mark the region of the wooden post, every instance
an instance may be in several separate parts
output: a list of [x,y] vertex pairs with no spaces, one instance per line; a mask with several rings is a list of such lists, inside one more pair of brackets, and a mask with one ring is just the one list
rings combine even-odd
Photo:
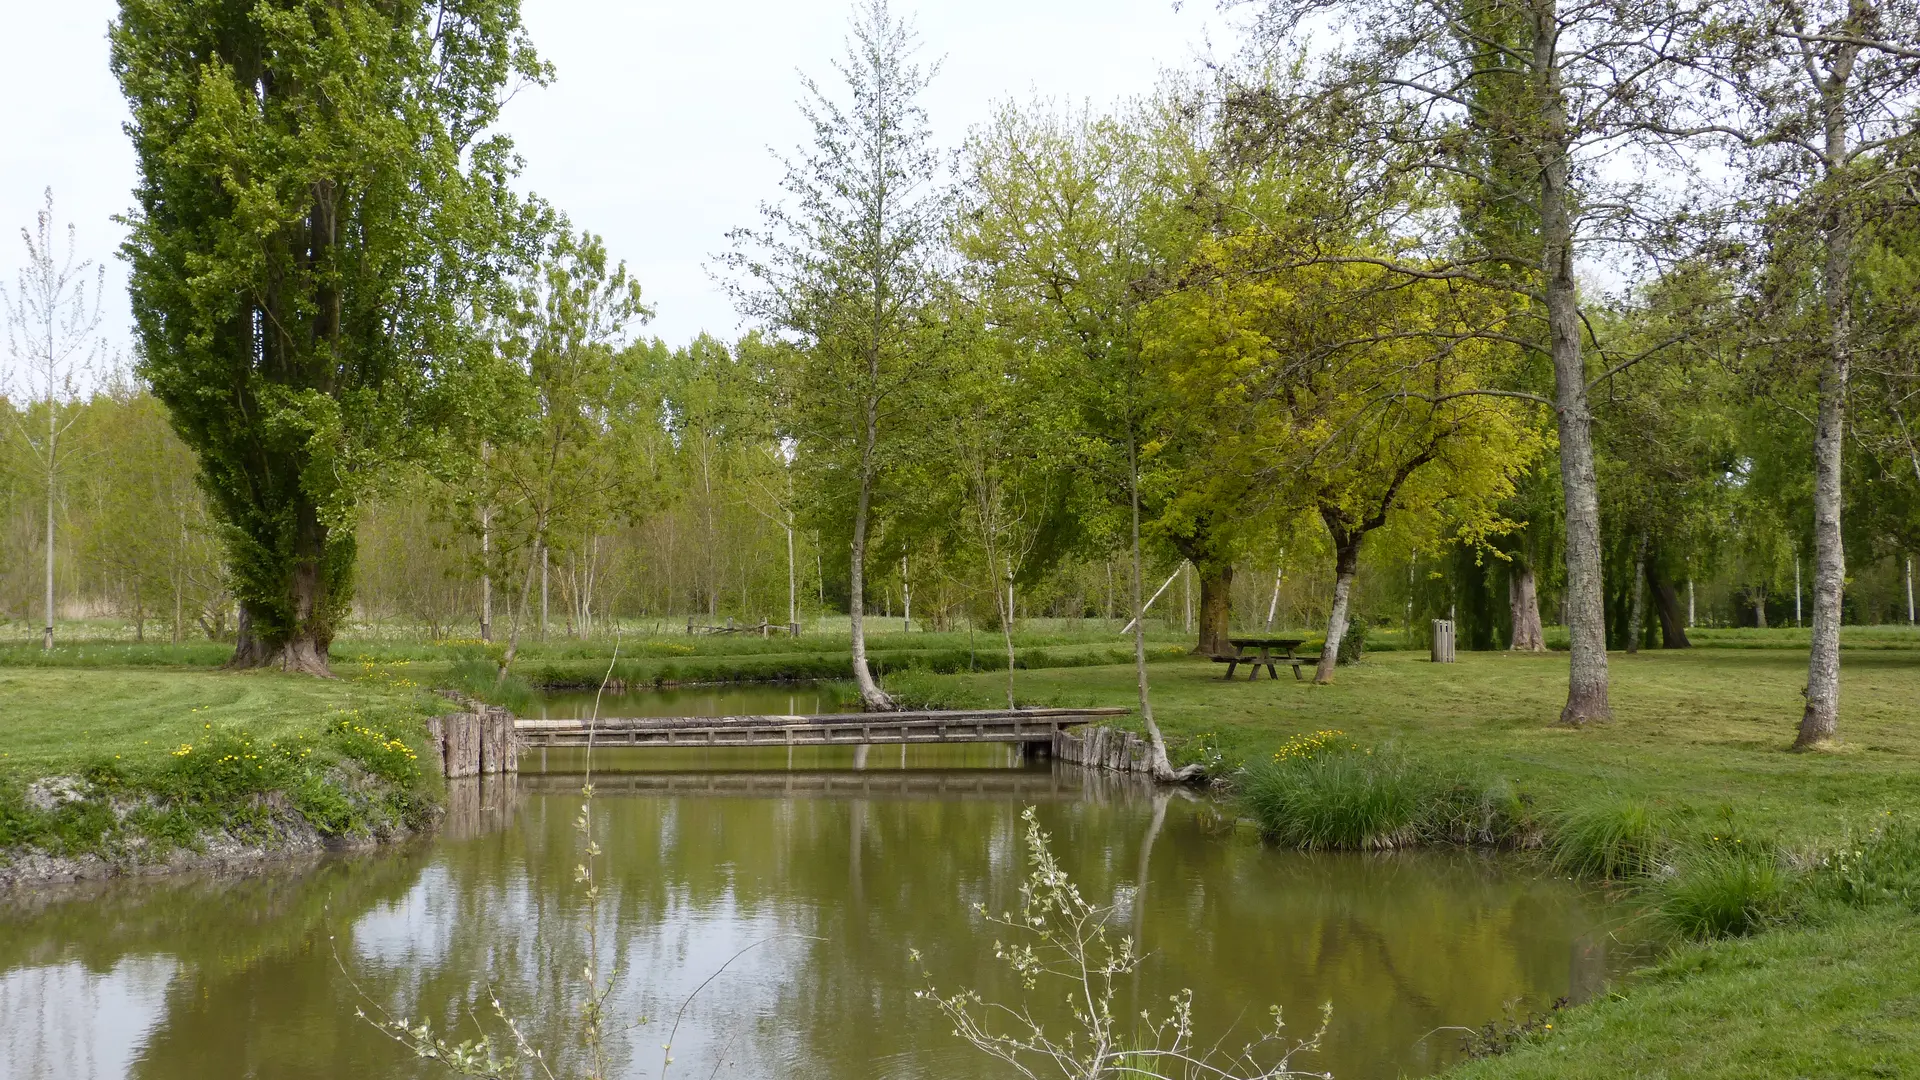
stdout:
[[470,713],[462,713],[443,717],[444,743],[444,775],[449,778],[458,778],[478,775],[481,770],[481,729],[480,718]]
[[1433,663],[1455,663],[1455,622],[1450,619],[1434,619],[1432,623],[1432,641],[1430,658]]

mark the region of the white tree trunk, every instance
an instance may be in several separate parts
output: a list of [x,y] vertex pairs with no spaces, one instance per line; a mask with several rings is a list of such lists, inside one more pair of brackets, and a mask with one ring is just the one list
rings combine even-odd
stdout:
[[873,485],[873,458],[877,433],[877,420],[873,404],[867,406],[860,478],[850,555],[850,630],[853,674],[865,708],[871,711],[891,710],[895,703],[876,683],[869,668],[864,630],[864,571]]
[[1268,612],[1265,621],[1264,628],[1267,632],[1271,632],[1277,612],[1277,607],[1283,579],[1283,566],[1277,566]]

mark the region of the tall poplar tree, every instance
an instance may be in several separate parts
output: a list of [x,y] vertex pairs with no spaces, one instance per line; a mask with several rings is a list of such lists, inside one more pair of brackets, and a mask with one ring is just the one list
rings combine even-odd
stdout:
[[476,347],[476,312],[516,259],[527,211],[506,185],[517,164],[506,138],[488,133],[514,81],[548,79],[522,28],[517,0],[123,0],[111,34],[113,68],[128,101],[139,176],[125,251],[140,345],[139,369],[198,458],[200,477],[224,530],[229,572],[243,612],[234,664],[328,674],[327,646],[350,599],[356,504],[382,464],[406,452],[452,369]]

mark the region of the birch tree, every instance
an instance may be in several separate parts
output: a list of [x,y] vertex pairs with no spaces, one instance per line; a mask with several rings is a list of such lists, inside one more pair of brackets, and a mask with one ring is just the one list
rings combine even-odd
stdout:
[[946,207],[927,115],[919,101],[935,72],[915,62],[917,32],[883,0],[863,0],[853,11],[844,59],[836,65],[842,93],[837,96],[812,78],[803,78],[802,115],[812,130],[812,143],[784,161],[787,203],[763,205],[761,225],[732,232],[733,250],[724,257],[742,313],[761,324],[772,338],[790,342],[794,430],[801,463],[821,494],[851,516],[849,609],[853,674],[867,709],[889,709],[893,700],[876,684],[867,660],[865,633],[867,555],[883,483],[905,414],[930,375],[939,351],[929,345],[931,307],[941,288],[939,257]]
[[1008,107],[972,137],[967,151],[961,249],[1001,303],[989,316],[1033,347],[1059,348],[1070,354],[1080,383],[1075,409],[1089,436],[1083,446],[1090,470],[1120,509],[1129,557],[1128,590],[1138,703],[1150,742],[1151,772],[1162,781],[1177,778],[1153,714],[1145,652],[1141,481],[1159,444],[1153,421],[1156,399],[1143,347],[1145,308],[1157,293],[1152,284],[1184,255],[1184,244],[1160,231],[1168,222],[1150,125],[1121,118]]
[[1842,513],[1848,391],[1856,358],[1859,239],[1865,222],[1890,201],[1911,201],[1917,170],[1897,152],[1916,143],[1914,113],[1920,105],[1920,8],[1905,0],[1743,0],[1725,5],[1699,36],[1702,68],[1713,76],[1724,107],[1709,114],[1696,130],[1730,139],[1752,191],[1772,263],[1762,309],[1788,323],[1787,351],[1800,349],[1813,358],[1817,386],[1812,448],[1814,553],[1812,636],[1804,708],[1793,747],[1803,750],[1823,747],[1839,738],[1841,609],[1846,575]]
[[[15,397],[24,407],[13,413],[15,431],[33,461],[44,494],[44,606],[43,649],[52,649],[55,641],[56,510],[63,472],[72,454],[72,446],[62,441],[77,420],[81,379],[103,356],[104,344],[98,335],[105,268],[78,258],[77,229],[69,222],[64,256],[57,254],[53,196],[49,187],[33,230],[21,229],[27,259],[10,296],[0,287],[0,305],[5,308],[11,366],[0,392]],[[93,288],[88,299],[89,270]]]

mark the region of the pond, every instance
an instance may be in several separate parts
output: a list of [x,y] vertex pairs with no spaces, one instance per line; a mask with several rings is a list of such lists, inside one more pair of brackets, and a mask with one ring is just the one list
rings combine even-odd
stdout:
[[[1458,1031],[1499,1017],[1509,1001],[1537,1008],[1564,994],[1578,1000],[1641,958],[1614,936],[1625,915],[1594,893],[1496,858],[1457,853],[1309,855],[1267,848],[1209,799],[1149,789],[1129,778],[1062,767],[1010,767],[1000,746],[910,748],[875,746],[865,755],[796,764],[712,751],[695,769],[679,750],[596,756],[594,835],[603,848],[599,917],[592,921],[577,883],[580,763],[549,759],[547,772],[453,783],[445,827],[430,841],[243,876],[193,875],[14,893],[0,911],[0,1078],[423,1077],[442,1075],[356,1017],[356,1010],[432,1020],[467,1039],[494,992],[538,1047],[577,1063],[568,1025],[592,929],[616,980],[607,1002],[618,1050],[612,1076],[662,1077],[662,1046],[678,1018],[670,1075],[838,1080],[1000,1077],[1008,1071],[950,1035],[951,1024],[913,994],[926,984],[910,949],[942,990],[977,989],[990,1001],[1020,1002],[1022,990],[992,955],[998,932],[973,910],[1013,908],[1027,870],[1020,811],[1033,805],[1068,873],[1148,955],[1122,986],[1122,1016],[1191,986],[1199,1033],[1235,1045],[1276,1004],[1299,1036],[1315,1028],[1322,1002],[1334,1007],[1323,1052],[1295,1063],[1350,1079],[1427,1075],[1459,1057]],[[1059,1023],[1055,991],[1035,1011]],[[681,697],[632,705],[685,710]],[[714,710],[746,712],[738,695]]]

